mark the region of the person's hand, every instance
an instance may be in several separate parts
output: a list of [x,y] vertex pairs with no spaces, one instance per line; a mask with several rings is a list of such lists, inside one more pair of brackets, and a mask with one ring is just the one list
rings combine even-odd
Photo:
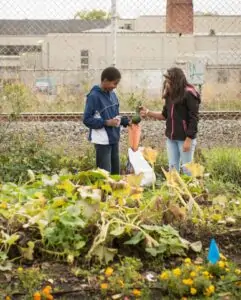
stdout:
[[120,120],[118,118],[114,118],[112,119],[106,120],[105,125],[109,127],[118,127],[120,124]]
[[141,117],[146,117],[149,111],[149,109],[145,108],[147,107],[142,106],[140,108],[139,106],[140,112]]
[[191,150],[191,146],[192,140],[190,138],[186,138],[183,145],[183,152],[189,152]]

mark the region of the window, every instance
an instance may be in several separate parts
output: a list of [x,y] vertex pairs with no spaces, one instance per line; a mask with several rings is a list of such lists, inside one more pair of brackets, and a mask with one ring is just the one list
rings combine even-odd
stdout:
[[132,30],[132,28],[131,24],[127,23],[129,24],[124,24],[124,29],[128,30]]
[[216,33],[214,29],[210,29],[209,34],[211,36],[215,36],[216,34]]
[[218,83],[227,83],[228,81],[228,74],[227,70],[226,70],[222,69],[224,70],[218,70],[217,74],[218,76]]
[[29,45],[1,45],[0,48],[0,55],[3,56],[18,56],[22,53],[27,52],[41,52],[41,46]]
[[89,50],[81,50],[81,69],[88,69],[89,67]]

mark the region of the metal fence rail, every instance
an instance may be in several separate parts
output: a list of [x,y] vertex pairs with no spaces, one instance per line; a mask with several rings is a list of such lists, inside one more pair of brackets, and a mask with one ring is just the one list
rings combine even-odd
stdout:
[[[58,122],[65,121],[73,121],[80,122],[83,118],[83,112],[72,112],[67,113],[22,113],[19,115],[0,114],[0,122],[6,122],[12,119],[19,122],[49,122],[53,121]],[[212,111],[201,111],[199,115],[200,119],[209,120],[217,120],[221,119],[226,120],[241,120],[241,111],[218,111],[220,112]],[[125,116],[131,117],[135,114],[132,112],[121,112],[120,115]]]
[[0,112],[5,113],[11,112],[21,102],[21,112],[81,111],[84,104],[84,95],[94,83],[99,83],[101,71],[112,63],[122,70],[122,79],[119,89],[123,96],[133,92],[135,95],[144,94],[147,101],[159,98],[164,72],[173,65],[183,68],[190,82],[196,85],[202,92],[203,110],[227,110],[232,111],[241,110],[241,0],[224,1],[186,0],[141,0],[128,1],[124,0],[88,0],[84,1],[76,0],[42,0],[40,8],[39,1],[2,0],[0,10],[0,97],[1,103]]

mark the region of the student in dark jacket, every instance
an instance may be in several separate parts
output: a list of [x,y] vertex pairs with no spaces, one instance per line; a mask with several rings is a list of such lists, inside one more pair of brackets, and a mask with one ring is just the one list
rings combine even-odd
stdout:
[[[199,106],[201,101],[199,94],[192,85],[188,83],[184,73],[181,68],[170,68],[167,72],[163,86],[163,98],[165,99],[165,103],[162,112],[153,112],[144,107],[141,107],[141,114],[143,117],[147,116],[159,120],[166,120],[166,129],[165,133],[167,138],[167,151],[170,170],[174,168],[179,171],[181,166],[192,161],[196,145],[196,140],[198,129],[198,122]],[[188,174],[184,167],[183,172]]]
[[119,151],[120,126],[128,127],[129,121],[127,117],[120,118],[119,113],[119,101],[114,91],[121,79],[121,75],[119,70],[113,67],[109,67],[104,70],[101,75],[101,81],[100,85],[95,85],[91,90],[87,96],[86,104],[84,114],[83,123],[90,129],[89,140],[95,145],[96,155],[96,166],[109,172],[112,174],[120,174]]

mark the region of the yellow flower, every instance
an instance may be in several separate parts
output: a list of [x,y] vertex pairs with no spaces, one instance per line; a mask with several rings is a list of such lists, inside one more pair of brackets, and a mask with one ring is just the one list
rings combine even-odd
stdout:
[[114,270],[110,267],[109,267],[105,270],[105,274],[107,277],[111,276]]
[[193,280],[190,278],[186,279],[182,279],[184,280],[182,281],[184,285],[192,286],[191,285],[193,284]]
[[5,209],[7,209],[7,203],[3,202],[0,204],[0,208]]
[[225,276],[221,276],[221,278],[220,276],[221,280],[224,280]]
[[240,275],[241,274],[241,270],[239,269],[235,269],[235,274]]
[[20,273],[23,272],[23,268],[21,267],[20,267],[16,270]]
[[214,285],[210,285],[209,287],[205,289],[204,295],[209,297],[210,296],[215,292],[215,288]]
[[188,298],[186,297],[182,297],[181,300],[188,300]]
[[10,296],[6,296],[5,300],[11,300]]
[[187,264],[191,264],[191,259],[189,258],[187,258],[183,261]]
[[108,289],[108,284],[107,283],[103,283],[100,285],[101,289],[104,289],[102,290],[107,289]]
[[193,288],[191,288],[190,291],[191,295],[196,295],[197,293],[197,289]]
[[176,276],[180,276],[181,275],[181,271],[180,268],[175,268],[177,269],[173,269],[173,274]]
[[209,272],[208,271],[204,271],[202,274],[207,277],[209,277]]
[[161,276],[160,274],[160,279],[163,280],[167,280],[169,277],[168,273],[166,272],[162,272]]
[[225,268],[226,273],[227,272],[230,272],[230,269],[229,268]]
[[222,254],[220,254],[220,258],[225,261],[228,259]]
[[190,273],[190,277],[196,277],[197,276],[196,272],[193,271]]
[[225,262],[221,261],[220,262],[219,260],[218,265],[220,268],[224,268],[225,266]]
[[203,266],[197,266],[196,269],[197,270],[199,271],[203,269]]
[[134,289],[132,292],[132,294],[136,297],[140,297],[141,295],[141,291],[137,289]]

